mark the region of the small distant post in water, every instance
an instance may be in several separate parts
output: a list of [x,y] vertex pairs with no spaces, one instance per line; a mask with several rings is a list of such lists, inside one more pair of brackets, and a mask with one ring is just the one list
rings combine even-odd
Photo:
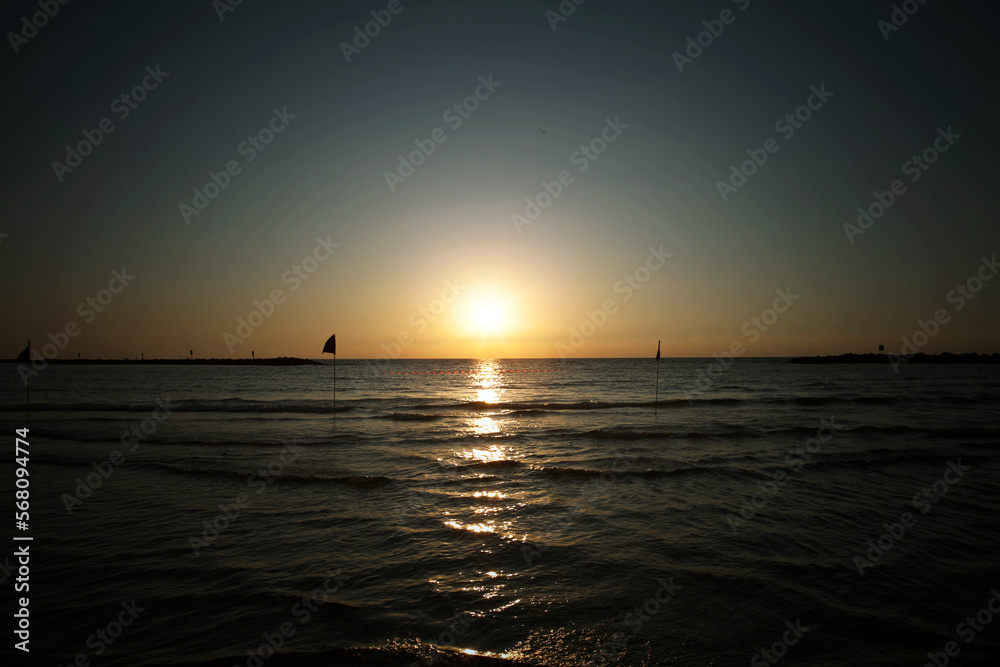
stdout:
[[656,363],[656,387],[654,405],[654,418],[656,418],[658,413],[658,372],[660,356],[660,340],[658,340],[658,344],[657,351],[655,359]]
[[253,360],[255,359],[254,352],[252,349],[251,353],[252,357],[252,361]]
[[193,362],[193,350],[189,350],[189,357]]
[[333,409],[334,415],[334,420],[336,417],[336,335],[334,334],[325,342],[322,353],[332,353],[334,357],[334,380],[333,384],[334,394],[334,405]]

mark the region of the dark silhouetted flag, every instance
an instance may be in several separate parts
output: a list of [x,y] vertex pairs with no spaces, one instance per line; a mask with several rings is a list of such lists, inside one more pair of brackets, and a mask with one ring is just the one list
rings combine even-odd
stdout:
[[30,359],[30,340],[25,349],[20,353],[16,359],[17,362],[28,362]]
[[659,361],[660,359],[660,341],[658,341],[658,346],[656,356],[656,361]]
[[334,370],[333,375],[333,385],[334,407],[333,415],[336,419],[336,335],[334,334],[325,342],[322,353],[331,353],[334,355],[333,366]]

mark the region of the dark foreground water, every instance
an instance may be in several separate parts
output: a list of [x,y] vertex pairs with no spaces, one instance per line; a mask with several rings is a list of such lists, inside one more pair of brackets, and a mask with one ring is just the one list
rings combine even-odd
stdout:
[[[31,381],[30,531],[30,554],[31,654],[17,654],[18,664],[70,665],[81,654],[94,665],[372,665],[529,664],[542,665],[924,665],[934,653],[939,664],[995,664],[1000,652],[1000,480],[1000,366],[980,366],[799,366],[776,360],[741,360],[725,371],[708,360],[662,360],[655,417],[653,360],[398,361],[378,370],[360,361],[338,362],[336,419],[332,410],[333,367],[51,366]],[[5,479],[13,479],[13,428],[24,426],[24,386],[8,364],[0,411],[11,454],[2,460]],[[5,589],[17,574],[11,546],[4,562]]]

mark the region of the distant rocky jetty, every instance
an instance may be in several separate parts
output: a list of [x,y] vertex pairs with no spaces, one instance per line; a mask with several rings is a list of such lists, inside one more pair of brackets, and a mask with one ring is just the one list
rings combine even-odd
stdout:
[[946,353],[930,354],[918,353],[911,355],[874,354],[876,353],[859,354],[849,353],[829,356],[799,357],[790,359],[790,363],[815,364],[888,364],[892,360],[905,359],[907,364],[1000,364],[1000,354],[996,353],[990,354],[965,353],[961,354]]
[[[271,366],[287,366],[322,365],[322,363],[314,360],[288,357],[280,357],[268,359],[218,359],[214,358],[208,359],[125,359],[49,359],[48,364],[78,364],[82,365],[103,364],[158,365],[222,365]],[[16,360],[5,360],[10,363]]]

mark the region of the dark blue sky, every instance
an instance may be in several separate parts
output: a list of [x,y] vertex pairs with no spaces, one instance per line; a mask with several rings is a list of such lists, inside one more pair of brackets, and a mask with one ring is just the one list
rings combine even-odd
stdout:
[[[743,341],[752,356],[868,351],[881,342],[891,351],[942,308],[948,317],[922,351],[996,351],[1000,282],[986,282],[973,299],[955,295],[998,249],[996,171],[996,7],[983,3],[926,2],[885,40],[877,22],[893,15],[891,2],[585,2],[552,29],[554,2],[409,2],[347,63],[342,45],[390,3],[244,1],[220,20],[212,1],[168,3],[70,2],[15,51],[8,33],[1,58],[6,91],[0,255],[4,284],[0,344],[11,354],[75,322],[82,328],[58,356],[183,356],[193,347],[200,356],[315,356],[329,331],[339,332],[344,357],[372,357],[402,337],[401,356],[557,356],[567,344],[576,356],[628,356],[649,354],[649,340],[664,339],[664,355],[707,356]],[[116,126],[72,172],[56,174],[52,166],[107,117]],[[905,190],[862,235],[843,229],[898,179]],[[440,127],[446,140],[391,189],[385,176]],[[940,127],[960,136],[913,182],[903,164],[933,145]],[[181,210],[231,160],[239,170],[197,216]],[[675,56],[724,12],[730,23],[679,73]],[[812,86],[833,92],[790,136],[775,123],[808,102]],[[137,277],[89,319],[86,306],[123,266]],[[768,160],[723,200],[719,186],[750,151]],[[158,66],[166,75],[123,120],[119,101]],[[521,225],[529,206],[564,170],[573,178],[536,219]],[[0,13],[4,33],[23,32],[22,19],[39,11],[37,2],[10,2]],[[786,287],[800,298],[765,331],[753,323]],[[609,118],[620,129],[604,152],[584,160],[579,151],[601,137]],[[260,152],[242,143],[269,125],[283,127]],[[651,272],[637,271],[660,245],[671,257]],[[436,305],[450,279],[463,286],[457,300]],[[472,100],[460,127],[444,112]],[[256,312],[261,323],[238,334],[239,320]],[[276,289],[283,298],[272,310],[264,303]],[[500,83],[487,93],[479,77]],[[640,287],[621,287],[629,275]]]

